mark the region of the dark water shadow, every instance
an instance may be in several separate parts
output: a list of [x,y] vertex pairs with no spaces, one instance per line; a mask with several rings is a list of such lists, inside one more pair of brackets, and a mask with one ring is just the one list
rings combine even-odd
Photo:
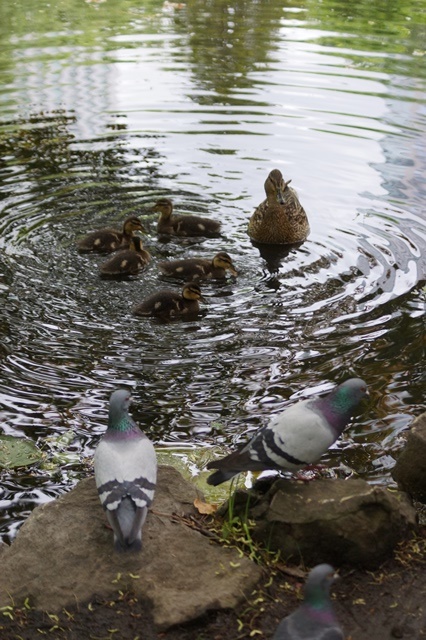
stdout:
[[303,244],[303,242],[288,245],[276,244],[264,244],[251,240],[252,245],[259,250],[260,255],[266,263],[267,268],[270,273],[273,274],[277,273],[282,265],[282,261],[293,251],[299,249]]

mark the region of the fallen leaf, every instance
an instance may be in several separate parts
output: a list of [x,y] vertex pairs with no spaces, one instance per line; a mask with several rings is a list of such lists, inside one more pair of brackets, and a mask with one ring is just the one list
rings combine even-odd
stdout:
[[217,506],[209,503],[204,502],[204,501],[198,498],[196,498],[193,504],[200,514],[207,515],[214,513],[217,509]]

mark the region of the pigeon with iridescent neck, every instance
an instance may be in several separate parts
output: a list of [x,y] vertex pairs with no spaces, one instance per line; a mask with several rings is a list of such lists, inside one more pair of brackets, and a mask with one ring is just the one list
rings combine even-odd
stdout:
[[157,461],[153,444],[130,417],[128,411],[131,400],[130,393],[124,389],[113,392],[110,399],[108,428],[98,445],[95,452],[94,460],[95,478],[99,496],[114,534],[114,546],[117,551],[140,551],[142,544],[142,528],[154,496],[157,472]]
[[257,432],[253,439],[241,449],[221,459],[209,462],[207,468],[219,469],[206,479],[210,485],[217,485],[230,479],[237,474],[244,471],[283,470],[296,471],[317,462],[320,458],[339,437],[353,415],[359,403],[367,392],[366,382],[357,378],[352,378],[337,386],[325,397],[316,396],[300,401],[271,418],[268,424]]
[[333,568],[327,564],[319,564],[310,572],[304,587],[304,600],[300,607],[290,615],[282,620],[277,628],[272,640],[344,640],[344,635],[336,619],[329,593],[330,587],[336,576]]

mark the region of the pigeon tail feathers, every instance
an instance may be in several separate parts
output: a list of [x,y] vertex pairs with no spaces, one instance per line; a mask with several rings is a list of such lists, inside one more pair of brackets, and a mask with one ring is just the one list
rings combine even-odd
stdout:
[[241,450],[232,453],[222,459],[210,461],[207,465],[207,469],[219,469],[208,478],[206,483],[216,486],[230,479],[234,476],[243,471],[261,471],[269,468],[264,462],[252,458],[250,450],[246,444]]
[[274,430],[266,426],[258,432],[253,439],[239,450],[228,455],[221,459],[208,462],[207,469],[215,468],[220,470],[208,477],[207,483],[215,486],[230,479],[235,475],[241,472],[248,471],[261,471],[278,469],[299,469],[304,467],[309,463],[298,459],[286,452],[283,447],[278,444],[275,438]]
[[229,480],[239,473],[239,471],[228,471],[218,470],[210,475],[207,479],[207,484],[214,486],[221,484],[224,482]]
[[142,546],[142,527],[147,516],[148,511],[148,507],[136,507],[135,503],[130,497],[126,497],[121,502],[119,508],[113,511],[107,511],[107,517],[109,522],[113,529],[114,535],[114,546],[116,551],[124,552],[133,551],[139,551]]

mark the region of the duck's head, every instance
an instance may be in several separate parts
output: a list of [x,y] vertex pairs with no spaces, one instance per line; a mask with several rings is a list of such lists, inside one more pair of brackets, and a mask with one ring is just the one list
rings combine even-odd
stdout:
[[123,227],[125,233],[129,235],[132,235],[134,231],[141,231],[145,233],[146,231],[141,221],[135,216],[131,216],[125,220]]
[[276,201],[280,204],[284,204],[284,192],[291,180],[285,182],[282,175],[281,171],[277,169],[273,169],[269,174],[265,182],[264,186],[265,190],[268,200],[271,199],[275,202]]
[[160,213],[163,218],[169,218],[173,211],[173,204],[171,200],[167,198],[161,198],[153,205],[152,211]]
[[222,268],[230,271],[232,275],[237,276],[239,272],[235,268],[232,261],[231,257],[225,252],[221,251],[213,257],[213,266],[216,268]]
[[183,286],[182,293],[183,298],[187,300],[203,300],[200,287],[197,283],[191,282],[192,283],[187,283]]

